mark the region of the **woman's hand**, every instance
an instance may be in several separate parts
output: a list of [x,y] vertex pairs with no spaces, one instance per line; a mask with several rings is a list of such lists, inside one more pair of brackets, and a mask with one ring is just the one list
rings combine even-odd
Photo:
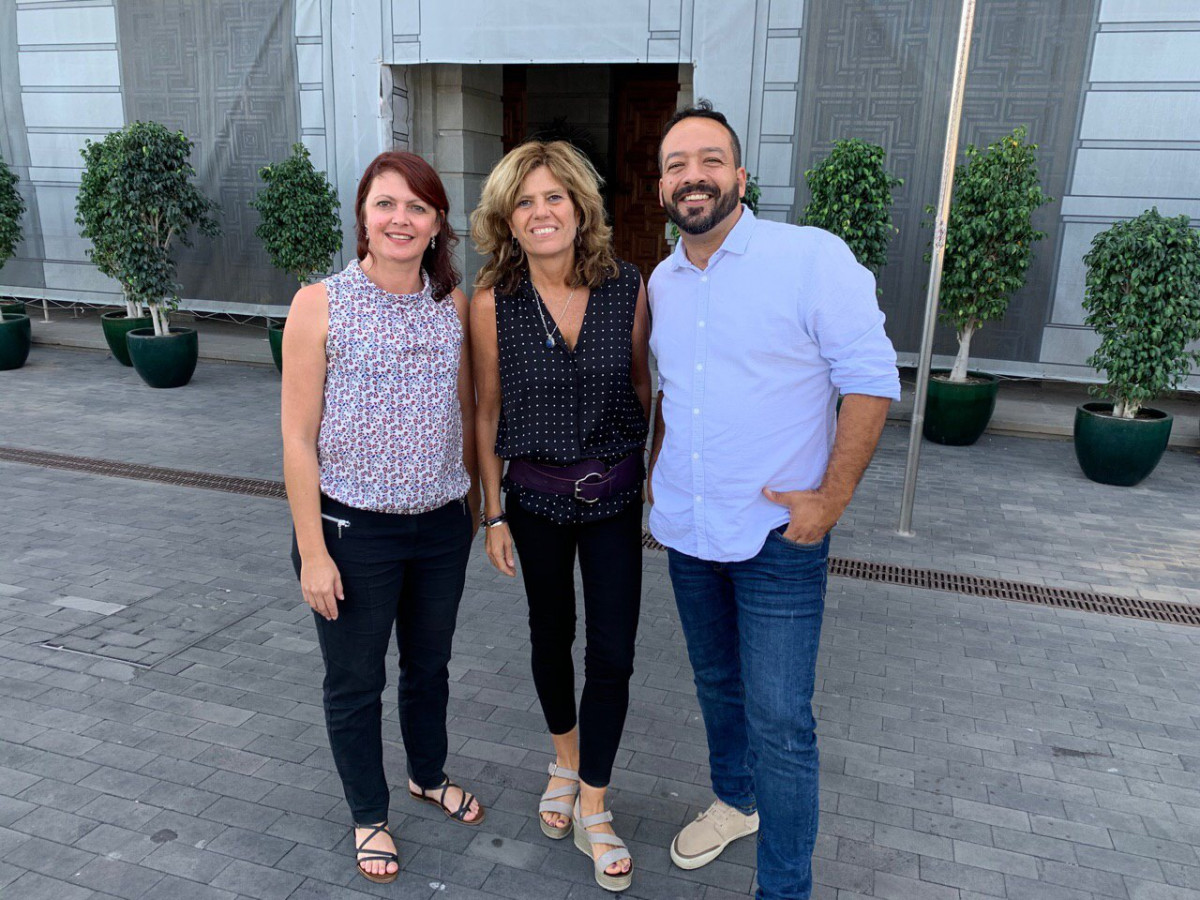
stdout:
[[339,571],[333,560],[327,553],[318,558],[302,560],[300,581],[304,599],[313,610],[328,621],[335,621],[338,616],[338,602],[345,599]]
[[495,568],[503,574],[514,577],[516,572],[514,559],[513,542],[507,523],[500,523],[486,529],[485,534],[486,551],[489,559]]

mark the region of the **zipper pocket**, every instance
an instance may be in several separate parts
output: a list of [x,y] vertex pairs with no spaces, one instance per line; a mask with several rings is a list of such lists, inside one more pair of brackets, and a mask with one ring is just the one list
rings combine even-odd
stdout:
[[351,524],[348,520],[338,518],[331,515],[322,513],[321,518],[336,524],[338,531],[338,538],[342,538],[342,532],[343,528],[349,528]]

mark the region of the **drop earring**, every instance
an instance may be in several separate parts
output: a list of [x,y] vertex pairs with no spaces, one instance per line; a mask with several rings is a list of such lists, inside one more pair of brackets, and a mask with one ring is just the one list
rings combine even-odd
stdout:
[[430,250],[436,250],[436,235],[431,237],[429,245]]

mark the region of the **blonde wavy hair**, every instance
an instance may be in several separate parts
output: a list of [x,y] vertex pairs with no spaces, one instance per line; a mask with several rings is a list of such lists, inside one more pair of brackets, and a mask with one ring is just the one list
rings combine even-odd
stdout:
[[494,288],[508,294],[516,289],[528,268],[524,252],[513,236],[509,223],[524,181],[531,172],[544,165],[565,188],[579,216],[573,286],[596,287],[619,273],[612,247],[612,228],[607,223],[599,189],[603,181],[592,164],[581,152],[565,141],[546,142],[531,140],[511,150],[494,167],[484,183],[479,204],[470,216],[471,235],[479,253],[488,258],[474,279],[476,288]]

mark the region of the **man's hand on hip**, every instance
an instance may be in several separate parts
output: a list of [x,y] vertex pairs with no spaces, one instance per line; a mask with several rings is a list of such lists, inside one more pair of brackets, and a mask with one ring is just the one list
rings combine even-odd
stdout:
[[836,436],[827,468],[819,488],[815,490],[777,491],[764,487],[763,494],[770,501],[789,508],[790,524],[784,535],[787,539],[801,543],[818,543],[837,522],[849,504],[856,488],[871,459],[884,425],[890,402],[889,398],[847,393],[843,399],[842,409],[838,419]]
[[812,544],[818,543],[837,523],[847,504],[838,502],[819,490],[777,491],[764,487],[762,492],[767,499],[789,509],[790,523],[783,535],[786,539],[797,543]]

